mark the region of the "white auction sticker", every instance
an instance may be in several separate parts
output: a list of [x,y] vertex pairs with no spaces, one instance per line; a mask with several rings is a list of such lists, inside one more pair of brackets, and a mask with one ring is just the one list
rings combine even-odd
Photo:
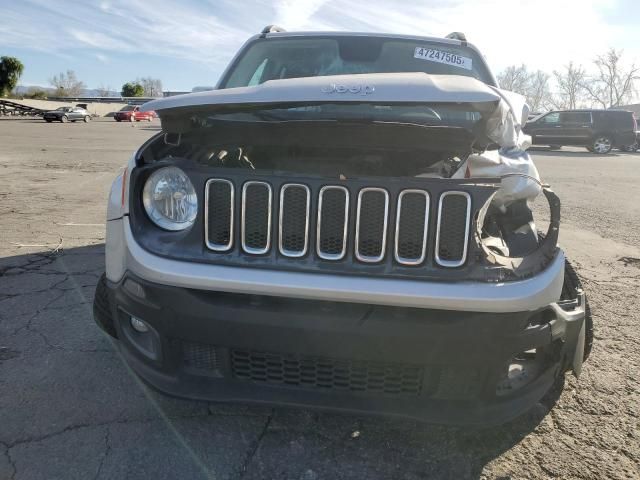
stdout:
[[463,68],[468,70],[472,70],[472,60],[471,58],[448,52],[422,47],[416,47],[414,57],[415,58],[421,59],[454,66],[459,68]]

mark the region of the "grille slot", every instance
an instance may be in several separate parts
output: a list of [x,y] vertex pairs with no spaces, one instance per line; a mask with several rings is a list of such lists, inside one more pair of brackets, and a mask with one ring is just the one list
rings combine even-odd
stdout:
[[210,373],[220,373],[219,368],[219,364],[217,351],[215,347],[207,344],[203,344],[194,342],[182,341],[182,346],[183,362],[186,368],[198,370]]
[[271,353],[233,349],[231,353],[231,362],[233,374],[238,379],[262,383],[331,390],[374,393],[396,395],[420,395],[422,387],[423,367],[418,365],[320,357],[300,355]]
[[465,192],[451,191],[442,194],[439,201],[437,230],[436,235],[435,258],[438,264],[445,267],[458,267],[464,264],[466,260],[468,241],[471,203],[469,194]]
[[233,244],[234,191],[234,186],[232,182],[222,179],[212,179],[207,182],[205,189],[205,202],[206,206],[205,217],[205,241],[208,248],[215,251],[226,251],[232,248]]
[[320,258],[328,260],[341,260],[346,254],[349,199],[349,192],[345,187],[337,186],[324,186],[320,191],[318,205],[317,240],[317,253]]
[[254,181],[249,181],[244,183],[242,191],[242,210],[241,235],[242,247],[244,251],[250,254],[263,254],[269,251],[271,243],[272,197],[272,190],[270,185],[266,182]]
[[396,221],[394,255],[397,262],[404,265],[420,265],[425,259],[428,234],[429,206],[430,201],[428,192],[421,190],[408,189],[401,192],[398,198]]
[[365,188],[360,190],[358,196],[355,241],[355,254],[357,259],[363,262],[374,263],[381,261],[384,257],[386,248],[387,227],[389,196],[386,190],[379,188]]
[[302,257],[307,253],[308,245],[309,220],[310,204],[310,190],[306,185],[298,184],[287,184],[281,187],[280,199],[279,220],[279,250],[281,254],[290,257]]

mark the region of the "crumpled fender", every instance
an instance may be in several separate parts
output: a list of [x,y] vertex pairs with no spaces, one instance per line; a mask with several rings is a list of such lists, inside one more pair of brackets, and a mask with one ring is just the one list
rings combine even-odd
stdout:
[[515,201],[524,199],[533,200],[541,193],[542,187],[538,170],[526,150],[531,146],[531,138],[522,132],[522,127],[528,118],[529,108],[524,97],[518,94],[493,87],[491,88],[502,98],[494,112],[485,119],[485,134],[487,138],[499,145],[499,150],[488,150],[470,155],[451,178],[472,178],[493,177],[502,179],[501,187],[494,197],[492,203],[503,210],[506,206]]

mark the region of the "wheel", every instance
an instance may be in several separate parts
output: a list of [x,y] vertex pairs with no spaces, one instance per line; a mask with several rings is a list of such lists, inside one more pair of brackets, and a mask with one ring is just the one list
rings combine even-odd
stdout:
[[62,123],[66,123],[68,121],[68,117],[66,115],[62,117],[61,120]]
[[605,135],[601,135],[596,137],[593,143],[592,147],[594,153],[602,154],[606,154],[610,152],[612,148],[612,141],[610,137]]
[[116,118],[117,123],[118,122],[121,122],[121,119],[120,118]]
[[85,116],[84,118],[84,122],[87,123],[91,120],[90,116]]
[[549,145],[549,149],[552,150],[559,150],[563,147],[560,145]]
[[[575,299],[578,291],[583,290],[581,282],[574,268],[570,262],[566,259],[565,264],[565,271],[564,282],[561,296],[561,300],[571,300]],[[585,294],[585,343],[584,348],[583,361],[586,361],[590,354],[592,349],[594,337],[594,331],[593,320],[588,300]]]

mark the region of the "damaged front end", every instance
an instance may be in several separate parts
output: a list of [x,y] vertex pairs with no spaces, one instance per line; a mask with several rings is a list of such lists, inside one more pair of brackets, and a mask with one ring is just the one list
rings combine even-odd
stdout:
[[[414,278],[502,282],[528,278],[542,271],[556,257],[560,208],[558,198],[540,182],[539,175],[527,151],[528,139],[520,129],[529,112],[523,98],[488,86],[472,78],[446,76],[437,79],[424,74],[372,74],[332,77],[329,89],[326,78],[316,78],[274,81],[255,87],[229,89],[150,103],[145,108],[157,110],[161,118],[163,134],[139,150],[137,176],[167,163],[200,172],[202,182],[195,187],[205,190],[205,181],[213,175],[222,177],[234,183],[238,196],[245,181],[270,183],[276,192],[286,184],[307,185],[315,198],[329,181],[349,189],[351,220],[358,220],[358,192],[363,188],[379,188],[387,197],[380,199],[386,210],[385,223],[373,227],[390,230],[378,244],[379,250],[369,255],[353,252],[356,260],[346,270],[355,273],[370,272]],[[428,192],[422,222],[425,226],[404,243],[404,251],[414,252],[408,258],[391,245],[401,226],[400,200],[402,191]],[[246,251],[231,249],[223,256],[181,249],[178,255],[185,259],[226,264],[243,263]],[[443,194],[452,189],[468,197],[467,204],[452,196],[447,202],[468,217],[465,224],[441,225]],[[266,254],[251,261],[253,265],[299,269],[317,269],[313,261],[291,261],[274,250],[273,257]],[[550,225],[545,235],[538,235],[530,204],[542,191],[550,206]],[[152,251],[160,253],[170,234],[144,235],[144,218],[140,218],[141,241]],[[453,230],[463,228],[464,246],[441,247],[439,228]],[[322,265],[321,271],[344,272],[345,265]],[[305,207],[317,216],[315,201],[309,200]],[[305,256],[312,240],[308,237],[305,242]],[[305,236],[314,227],[307,222]]]
[[[497,423],[516,417],[541,399],[561,374],[572,368],[578,374],[583,360],[585,300],[578,282],[567,284],[564,253],[557,247],[560,202],[541,182],[519,125],[528,113],[523,101],[468,77],[416,73],[300,78],[158,100],[144,107],[158,111],[163,131],[143,145],[112,189],[108,212],[106,251],[107,275],[96,297],[96,317],[103,328],[118,337],[121,350],[136,372],[155,387],[173,394],[209,400],[252,401],[383,413],[448,423]],[[538,234],[530,203],[542,193],[550,203],[550,220],[546,234]]]

